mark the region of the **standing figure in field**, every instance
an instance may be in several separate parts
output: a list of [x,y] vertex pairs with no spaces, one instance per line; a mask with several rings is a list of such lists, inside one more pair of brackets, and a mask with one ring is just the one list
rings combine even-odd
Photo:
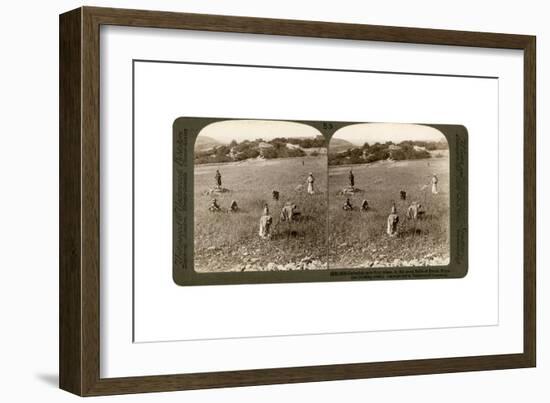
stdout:
[[362,202],[361,207],[361,211],[365,211],[366,212],[369,208],[368,202],[365,198]]
[[263,215],[269,215],[269,207],[267,203],[265,203],[263,209]]
[[236,200],[232,200],[232,201],[230,205],[230,211],[233,212],[237,212],[238,210],[238,206]]
[[351,169],[350,170],[348,175],[349,183],[350,187],[353,188],[354,186],[354,175]]
[[437,174],[433,174],[431,182],[432,184],[432,193],[434,194],[438,194],[438,177],[435,175]]
[[346,200],[343,205],[342,208],[343,210],[348,211],[352,211],[353,209],[353,207],[349,198],[346,198]]
[[272,192],[272,196],[273,200],[278,201],[279,199],[279,195],[280,197],[279,191],[273,190]]
[[259,232],[259,236],[263,239],[267,239],[271,238],[271,233],[272,217],[269,215],[262,215],[260,218]]
[[315,180],[313,176],[312,172],[310,172],[307,178],[307,190],[308,194],[314,194],[314,182]]
[[222,177],[218,169],[217,169],[215,174],[215,178],[216,186],[219,188],[221,188],[222,184]]
[[221,211],[221,209],[217,202],[217,199],[215,198],[213,199],[212,199],[209,207],[209,211],[213,212],[217,212]]
[[406,192],[406,191],[401,190],[400,193],[400,199],[402,200],[406,200],[407,193]]
[[398,233],[398,227],[399,217],[396,210],[395,203],[392,206],[391,212],[388,217],[387,222],[387,231],[386,231],[389,236],[396,236]]

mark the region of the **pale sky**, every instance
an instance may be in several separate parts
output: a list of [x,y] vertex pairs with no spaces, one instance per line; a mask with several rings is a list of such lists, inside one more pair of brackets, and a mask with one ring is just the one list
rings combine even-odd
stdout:
[[299,123],[283,121],[255,120],[230,120],[213,123],[202,129],[198,136],[204,135],[214,139],[224,144],[228,144],[233,140],[240,142],[246,140],[255,140],[261,138],[266,141],[270,140],[277,137],[296,138],[313,138],[321,134],[318,130],[310,126]]
[[371,145],[377,142],[382,143],[389,141],[396,143],[407,140],[416,141],[438,141],[446,138],[439,130],[428,126],[412,124],[382,123],[361,123],[347,126],[337,131],[332,138],[336,138],[345,140],[357,146],[361,146],[366,142]]

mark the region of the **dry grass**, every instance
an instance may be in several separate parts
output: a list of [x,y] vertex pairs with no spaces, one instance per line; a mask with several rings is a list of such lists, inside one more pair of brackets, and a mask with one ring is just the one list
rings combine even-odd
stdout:
[[[327,156],[312,157],[265,160],[249,160],[238,163],[203,165],[195,166],[195,192],[194,259],[196,271],[204,272],[238,270],[288,270],[305,268],[299,264],[306,259],[312,262],[307,268],[326,268],[327,256]],[[262,240],[258,235],[259,221],[265,202],[269,203],[270,213],[273,217],[273,236],[271,240]],[[284,222],[279,223],[279,213],[286,201],[296,204],[301,215],[301,220],[290,227]],[[216,168],[221,171],[224,187],[231,191],[212,196],[204,194],[214,186],[214,176]],[[315,180],[316,194],[308,195],[306,191],[306,178],[309,172],[313,173]],[[218,200],[223,212],[213,213],[207,210],[213,196]],[[240,211],[236,213],[227,212],[232,199],[236,200]],[[278,202],[272,200],[272,190],[279,190],[280,198]]]
[[[329,170],[329,191],[330,195],[329,246],[330,253],[329,268],[340,268],[390,266],[441,265],[449,263],[449,162],[447,155],[439,158],[409,161],[390,162],[386,161],[370,164],[356,165],[352,166],[355,177],[355,187],[364,190],[355,194],[350,198],[355,208],[352,212],[341,209],[346,197],[336,193],[348,185],[349,166],[331,166]],[[400,217],[398,237],[386,236],[386,221],[394,200]],[[424,206],[426,213],[425,219],[416,221],[406,219],[406,209],[412,201],[418,201]],[[431,177],[434,172],[439,177],[439,194],[435,195],[431,194]],[[359,208],[363,199],[367,199],[370,207],[369,212],[361,212]],[[400,190],[407,191],[407,201],[400,201]]]
[[[327,192],[327,156],[265,160],[248,160],[244,162],[195,166],[195,221],[194,232],[195,270],[200,272],[313,269],[447,264],[449,259],[449,162],[447,154],[441,157],[415,161],[383,162],[353,166],[356,187],[364,190],[350,197],[355,208],[351,213],[341,209],[346,197],[336,194],[347,185],[349,167],[337,166],[329,168],[329,187]],[[266,201],[273,217],[273,236],[271,240],[262,240],[258,235],[259,219]],[[286,201],[296,204],[301,214],[301,220],[289,227],[285,222],[279,222],[279,214]],[[392,200],[396,202],[400,220],[398,237],[390,238],[385,234],[386,220],[391,208]],[[415,222],[405,219],[406,209],[411,201],[419,201],[426,209],[426,218]],[[217,168],[223,175],[223,187],[231,191],[213,196],[204,194],[214,186],[214,175]],[[308,172],[314,172],[316,195],[307,195],[305,182]],[[432,173],[437,173],[439,180],[439,195],[432,195],[430,182]],[[215,196],[223,211],[215,213],[208,211],[209,202]],[[236,200],[240,209],[236,214],[228,211],[231,200]],[[367,199],[371,209],[362,213],[359,208],[363,199]],[[280,191],[280,201],[272,201],[272,190]],[[399,190],[407,191],[407,201],[399,200]]]

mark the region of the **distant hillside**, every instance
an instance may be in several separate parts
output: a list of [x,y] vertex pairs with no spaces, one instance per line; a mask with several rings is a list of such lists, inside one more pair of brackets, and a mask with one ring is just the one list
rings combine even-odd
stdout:
[[330,141],[329,152],[332,153],[336,153],[344,151],[348,151],[346,150],[357,147],[350,142],[344,139],[332,138]]
[[202,135],[201,135],[197,137],[194,148],[195,152],[200,152],[208,150],[218,146],[223,145],[220,142],[210,137]]

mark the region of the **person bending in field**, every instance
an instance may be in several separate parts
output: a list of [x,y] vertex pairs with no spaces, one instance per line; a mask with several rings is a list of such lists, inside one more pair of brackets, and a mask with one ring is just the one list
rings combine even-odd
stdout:
[[353,209],[353,207],[349,198],[346,198],[346,200],[343,205],[342,208],[343,210],[348,211],[352,211]]
[[392,237],[396,236],[398,233],[398,227],[399,217],[396,210],[395,203],[392,205],[392,209],[391,212],[388,217],[387,222],[387,234]]
[[222,184],[222,177],[218,169],[217,169],[215,174],[215,178],[216,186],[219,188],[221,188]]
[[416,220],[420,218],[424,215],[425,212],[423,211],[422,206],[421,204],[417,202],[413,202],[408,208],[407,213],[407,218],[411,219]]
[[315,180],[311,171],[308,176],[306,181],[307,183],[307,190],[308,194],[314,194],[314,184]]
[[209,211],[213,212],[217,212],[221,211],[221,209],[217,202],[217,199],[215,198],[213,199],[212,199],[209,207]]
[[366,212],[369,208],[368,201],[365,199],[364,199],[361,205],[361,211],[362,211]]
[[263,215],[269,215],[269,207],[267,203],[265,203],[263,209]]
[[287,203],[282,209],[280,215],[280,221],[285,221],[289,222],[296,221],[300,215],[300,214],[297,210],[296,212],[297,206],[294,204]]
[[433,174],[431,182],[432,184],[432,194],[438,194],[438,176],[437,178],[436,174]]
[[271,233],[272,217],[269,215],[262,215],[260,218],[259,232],[259,236],[263,239],[267,239],[271,238]]
[[233,212],[237,212],[238,210],[238,206],[236,200],[232,200],[232,201],[230,205],[230,211]]

